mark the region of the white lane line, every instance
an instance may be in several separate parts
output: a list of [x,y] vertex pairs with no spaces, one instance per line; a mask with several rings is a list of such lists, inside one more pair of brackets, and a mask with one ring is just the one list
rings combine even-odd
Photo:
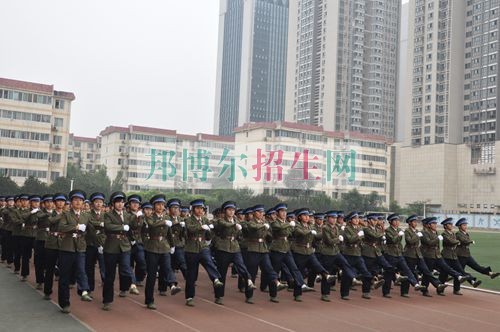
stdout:
[[[163,317],[173,321],[182,326],[192,331],[199,332],[201,332],[201,330],[199,330],[178,320],[174,319],[174,318],[163,313],[157,310],[150,310],[151,312],[159,315]],[[126,299],[141,306],[141,307],[145,308],[143,304],[137,301],[130,298],[131,297],[126,297]]]
[[227,310],[244,316],[258,321],[282,330],[290,332],[296,332],[296,331],[277,324],[271,322],[254,316],[240,311],[235,309],[230,308],[225,306],[221,306],[214,303],[213,302],[203,298],[197,297],[200,299],[205,302],[218,307],[219,308]]

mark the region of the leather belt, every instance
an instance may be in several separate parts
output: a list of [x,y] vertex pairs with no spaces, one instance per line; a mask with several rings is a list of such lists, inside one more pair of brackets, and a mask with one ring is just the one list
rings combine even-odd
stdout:
[[311,244],[310,243],[304,244],[297,243],[294,245],[302,247],[309,248],[311,247]]
[[157,240],[162,241],[163,239],[167,239],[163,236],[153,236],[149,238],[152,240]]
[[203,237],[190,237],[189,240],[192,240],[201,242],[203,241]]
[[260,238],[256,239],[247,239],[248,242],[255,243],[263,243],[264,241],[264,239],[263,238]]
[[126,235],[120,234],[105,234],[109,237],[112,237],[118,239],[126,239],[127,237]]

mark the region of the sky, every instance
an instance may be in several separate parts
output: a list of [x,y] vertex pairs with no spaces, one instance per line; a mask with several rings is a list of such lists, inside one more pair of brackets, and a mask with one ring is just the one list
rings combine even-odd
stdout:
[[191,0],[187,1],[169,0],[73,0],[12,0],[2,2],[0,13],[0,31],[3,31],[0,46],[0,77],[54,85],[55,90],[75,92],[76,100],[72,103],[71,120],[71,131],[77,135],[94,137],[108,125],[126,126],[132,124],[173,129],[181,133],[212,133],[214,108],[219,12],[219,0]]
[[0,77],[54,85],[55,90],[75,92],[76,99],[72,104],[70,131],[77,135],[94,137],[108,125],[127,126],[131,124],[172,129],[184,134],[213,133],[219,12],[219,0],[50,0],[11,0],[2,2],[0,13],[0,29],[3,33],[0,48]]

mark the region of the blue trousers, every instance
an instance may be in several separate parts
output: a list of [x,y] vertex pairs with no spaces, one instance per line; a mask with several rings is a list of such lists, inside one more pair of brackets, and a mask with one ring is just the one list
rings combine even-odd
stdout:
[[59,251],[58,264],[60,273],[60,277],[58,287],[58,302],[61,307],[62,308],[70,305],[70,295],[69,286],[72,275],[76,272],[76,278],[79,288],[83,291],[88,291],[89,289],[87,276],[85,272],[85,252],[73,252]]
[[138,281],[141,282],[143,281],[146,275],[146,261],[144,248],[142,244],[138,243],[132,246],[131,253],[131,268],[134,268],[135,272],[131,276],[133,285],[134,283],[135,285]]
[[221,279],[221,276],[214,263],[211,256],[210,250],[206,248],[197,253],[190,253],[186,252],[185,255],[187,267],[187,273],[185,295],[185,299],[194,298],[195,294],[195,283],[197,279],[199,270],[199,265],[201,264],[207,272],[212,283],[216,279]]
[[[270,258],[268,253],[264,253],[252,252],[248,251],[247,256],[247,260],[246,265],[249,273],[250,273],[253,283],[256,280],[257,272],[260,266],[261,276],[266,282],[269,289],[269,295],[272,297],[277,297],[277,287],[276,282],[278,279],[277,273],[275,271],[272,266]],[[246,298],[253,298],[253,289],[247,287],[245,290]]]
[[[362,293],[369,293],[371,289],[371,281],[373,277],[371,273],[370,273],[367,268],[364,260],[362,256],[357,256],[343,255],[349,263],[359,276],[360,274],[362,278]],[[348,296],[350,290],[346,290],[347,293],[341,296]]]
[[[271,251],[269,255],[270,255],[271,262],[274,270],[277,271],[283,270],[283,264],[287,268],[294,281],[294,296],[298,296],[302,294],[302,287],[305,282],[302,274],[296,264],[291,251],[289,251],[286,253]],[[288,280],[289,284],[290,286],[290,280]]]
[[233,263],[239,276],[246,280],[252,279],[249,273],[245,264],[244,264],[241,252],[237,252],[233,253],[217,250],[214,252],[217,268],[221,276],[220,281],[224,283],[224,286],[216,288],[214,288],[215,297],[220,298],[224,297],[225,293],[226,276],[230,264]]
[[[322,263],[325,268],[330,274],[334,274],[340,268],[342,269],[341,288],[341,295],[346,297],[349,293],[349,290],[353,280],[355,278],[356,274],[354,270],[347,260],[341,253],[334,255],[322,255]],[[321,291],[322,295],[329,295],[331,291],[330,290],[330,285],[323,279],[321,283]]]
[[89,289],[92,293],[95,289],[95,266],[98,261],[101,280],[103,283],[105,279],[105,271],[104,256],[98,252],[98,248],[94,246],[87,246],[85,268],[88,279],[89,285]]
[[168,285],[177,285],[176,278],[171,266],[171,258],[169,253],[155,253],[146,251],[145,256],[147,268],[147,273],[145,295],[145,304],[154,303],[154,290],[158,269],[163,273],[159,273],[160,277],[164,276],[165,280],[163,281]]
[[105,278],[103,290],[103,303],[112,303],[114,298],[114,283],[116,275],[116,268],[118,264],[119,270],[119,285],[120,291],[125,291],[129,290],[131,283],[131,277],[132,273],[130,265],[130,251],[126,252],[122,252],[117,254],[104,252],[105,270]]

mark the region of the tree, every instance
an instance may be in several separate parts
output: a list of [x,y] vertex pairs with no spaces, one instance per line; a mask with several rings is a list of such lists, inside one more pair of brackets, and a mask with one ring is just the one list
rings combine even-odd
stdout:
[[341,206],[344,211],[359,211],[363,210],[364,212],[364,198],[355,188],[347,193],[342,196],[341,202]]
[[378,211],[380,208],[381,203],[380,196],[376,193],[378,192],[372,191],[368,196],[364,197],[363,204],[364,205],[362,210],[365,211]]
[[397,201],[393,200],[390,203],[389,208],[389,212],[400,214],[404,214],[403,208],[399,205]]
[[424,206],[425,202],[423,201],[418,201],[411,203],[407,204],[406,210],[409,215],[414,214],[421,216],[425,215],[424,214]]
[[19,193],[20,192],[20,188],[19,187],[10,177],[6,176],[0,176],[0,194],[3,195],[14,195]]
[[302,170],[298,169],[290,169],[284,178],[283,183],[287,189],[295,189],[298,191],[298,195],[303,194],[309,194],[311,189],[315,186],[316,182],[314,175],[310,171],[308,174],[308,179],[304,179],[304,175]]
[[71,183],[70,179],[69,179],[65,177],[57,177],[52,183],[49,187],[49,191],[53,193],[67,193],[70,191]]
[[123,173],[124,172],[120,170],[117,174],[111,185],[111,192],[122,191],[124,186]]
[[32,194],[37,194],[41,195],[46,193],[48,192],[48,188],[47,184],[32,176],[29,176],[25,181],[23,187],[22,185],[21,190],[23,193]]

